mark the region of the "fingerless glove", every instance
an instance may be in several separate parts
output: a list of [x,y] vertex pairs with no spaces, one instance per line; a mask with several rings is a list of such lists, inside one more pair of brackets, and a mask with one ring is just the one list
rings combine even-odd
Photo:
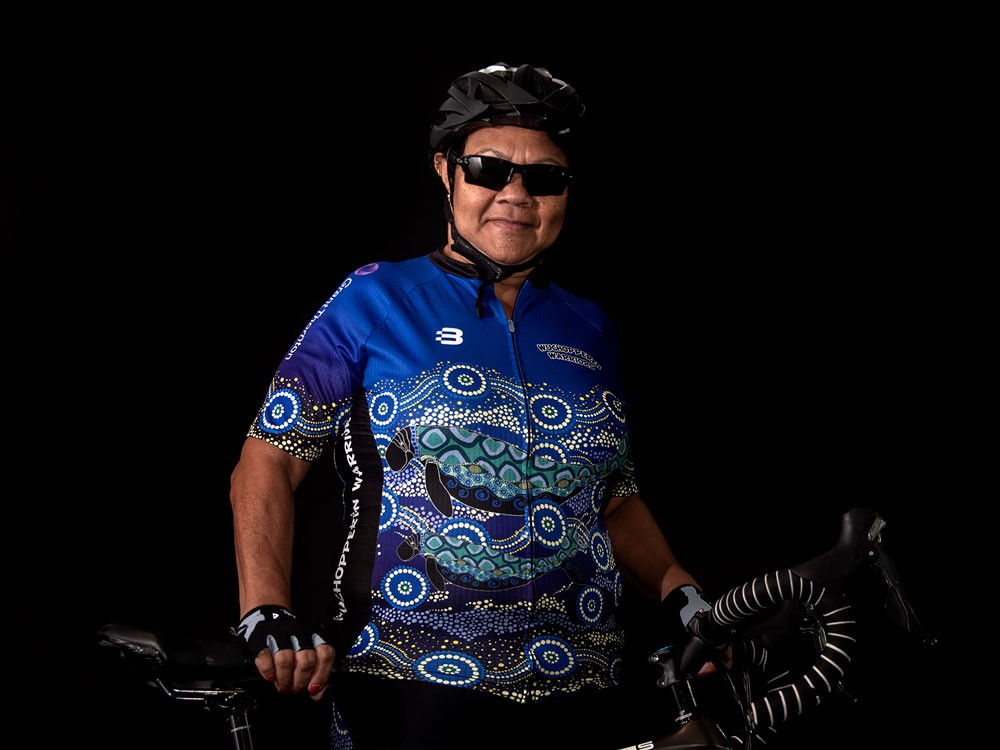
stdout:
[[250,610],[232,630],[233,634],[239,637],[245,642],[249,654],[253,659],[263,649],[268,648],[273,654],[282,649],[300,650],[313,648],[327,641],[313,627],[296,618],[293,613],[281,606],[263,605]]
[[668,613],[668,618],[672,614],[679,619],[680,627],[686,631],[697,613],[701,611],[710,612],[712,604],[704,599],[701,591],[691,584],[685,584],[672,590],[663,601],[662,605]]

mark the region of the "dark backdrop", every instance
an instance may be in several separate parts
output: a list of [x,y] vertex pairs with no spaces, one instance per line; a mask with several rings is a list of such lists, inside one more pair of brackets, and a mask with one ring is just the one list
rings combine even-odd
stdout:
[[[878,508],[889,522],[885,538],[924,623],[939,635],[948,614],[938,596],[942,534],[958,506],[939,507],[946,479],[934,365],[940,338],[929,276],[911,242],[933,231],[925,173],[911,160],[913,145],[928,135],[917,90],[922,58],[864,43],[849,54],[834,44],[685,48],[682,55],[643,43],[614,58],[591,46],[414,44],[345,55],[321,43],[251,39],[155,40],[135,34],[64,57],[27,58],[12,139],[4,144],[7,375],[8,417],[17,429],[9,482],[10,624],[15,627],[14,720],[42,738],[73,736],[113,748],[223,748],[226,741],[219,719],[136,686],[96,651],[93,634],[104,622],[123,622],[219,638],[238,613],[228,500],[228,476],[278,358],[345,275],[363,262],[425,254],[444,238],[440,191],[425,162],[426,125],[455,74],[498,61],[547,66],[577,87],[588,106],[586,141],[563,248],[552,264],[564,285],[601,300],[620,325],[634,406],[635,443],[647,498],[680,558],[712,595],[761,573],[801,561],[834,544],[842,512],[855,505]],[[929,650],[891,629],[870,606],[853,683],[858,705],[820,715],[808,747],[905,745],[931,736],[935,697],[923,677],[945,664],[944,648]],[[329,552],[321,545],[335,523],[321,468],[304,487],[297,592],[303,610],[319,606]],[[307,702],[274,700],[261,712],[261,731],[295,748],[321,733],[323,717]],[[631,599],[629,620],[638,659],[653,641],[648,605]]]

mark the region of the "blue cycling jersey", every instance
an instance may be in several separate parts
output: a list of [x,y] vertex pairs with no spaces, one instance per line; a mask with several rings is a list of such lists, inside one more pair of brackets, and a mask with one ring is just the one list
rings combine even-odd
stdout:
[[313,317],[278,366],[266,398],[248,434],[312,462],[333,446],[344,487],[346,538],[332,582],[332,619],[341,625],[349,651],[341,663],[348,670],[395,679],[413,679],[486,691],[522,702],[618,681],[624,641],[617,609],[623,587],[602,514],[609,498],[636,492],[613,326],[598,305],[531,277],[520,290],[510,321],[491,287],[484,289],[482,318],[475,313],[480,280],[449,273],[426,256],[396,263],[371,263],[352,272]]

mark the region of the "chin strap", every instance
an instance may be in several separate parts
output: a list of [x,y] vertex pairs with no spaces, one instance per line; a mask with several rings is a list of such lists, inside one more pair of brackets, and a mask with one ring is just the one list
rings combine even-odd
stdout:
[[451,225],[452,249],[470,261],[472,266],[448,258],[439,252],[435,257],[435,261],[439,266],[462,276],[470,278],[478,278],[481,282],[477,293],[476,306],[477,317],[482,317],[483,311],[482,299],[485,287],[494,282],[503,280],[515,273],[538,266],[542,261],[545,251],[533,256],[530,260],[520,264],[505,264],[495,261],[470,243],[458,232],[450,202],[450,196],[446,196],[444,203],[446,217]]

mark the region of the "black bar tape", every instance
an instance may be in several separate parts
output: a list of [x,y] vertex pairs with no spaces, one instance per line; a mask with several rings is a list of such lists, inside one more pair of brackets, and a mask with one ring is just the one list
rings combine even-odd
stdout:
[[797,601],[810,607],[822,626],[825,634],[824,643],[813,664],[797,678],[789,677],[785,684],[778,686],[771,684],[767,695],[752,702],[747,711],[748,720],[757,731],[777,726],[820,702],[826,696],[834,693],[850,664],[856,641],[856,625],[852,606],[842,593],[796,574],[790,569],[783,569],[760,577],[732,589],[716,603],[712,611],[712,620],[721,625],[734,627],[758,613],[769,610],[785,601]]

